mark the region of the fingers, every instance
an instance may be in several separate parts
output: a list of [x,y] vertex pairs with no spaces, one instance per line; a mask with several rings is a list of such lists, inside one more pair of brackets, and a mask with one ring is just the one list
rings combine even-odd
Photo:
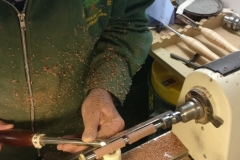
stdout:
[[67,139],[75,138],[79,138],[79,140],[82,136],[82,133],[79,134],[67,135],[62,136],[62,138],[69,138]]
[[99,91],[98,89],[92,89],[89,94],[84,101],[82,107],[82,115],[85,128],[82,136],[82,140],[85,142],[90,142],[94,140],[97,136],[98,127],[99,123],[100,113],[101,107],[99,107],[101,102],[100,97],[102,90]]
[[0,130],[5,130],[13,128],[15,126],[12,124],[8,124],[0,120]]
[[110,137],[116,134],[117,133],[118,133],[124,129],[125,124],[122,118],[120,116],[118,117],[112,121],[102,126],[101,127],[99,131],[98,132],[97,138],[102,139]]
[[[58,144],[57,147],[58,150],[61,150],[65,152],[75,153],[83,150],[87,148],[87,146],[79,146],[68,144]],[[71,138],[69,139],[74,138],[81,138],[82,136],[82,134],[76,134],[72,135],[66,135],[62,137],[65,138]]]
[[88,142],[94,141],[96,137],[101,138],[106,138],[111,136],[117,133],[123,129],[124,127],[124,122],[123,120],[117,111],[113,103],[112,97],[111,97],[110,93],[105,90],[101,89],[93,89],[86,98],[82,106],[82,115],[84,123],[85,129],[82,138],[83,141]]
[[64,151],[65,152],[75,153],[81,151],[85,150],[87,147],[88,146],[79,146],[68,144],[59,144],[58,146],[57,144],[57,149],[60,150]]
[[11,129],[15,126],[12,124],[7,124],[5,125],[0,125],[0,130],[4,130]]
[[[106,138],[110,137],[123,130],[124,126],[125,125],[123,120],[117,111],[113,103],[111,95],[106,91],[101,89],[93,89],[86,98],[83,103],[82,108],[82,115],[85,128],[82,137],[82,141],[87,142],[91,142],[95,140],[97,138]],[[57,147],[58,150],[60,150],[73,153],[81,151],[87,148],[86,146],[77,146],[69,144],[59,144]]]
[[[8,124],[0,120],[0,130],[5,130],[13,128],[15,126],[12,124]],[[2,147],[1,143],[0,146],[0,152],[2,148]]]
[[98,127],[99,117],[98,113],[90,112],[92,113],[86,114],[83,115],[83,120],[85,128],[82,136],[82,140],[85,142],[92,142],[97,136]]

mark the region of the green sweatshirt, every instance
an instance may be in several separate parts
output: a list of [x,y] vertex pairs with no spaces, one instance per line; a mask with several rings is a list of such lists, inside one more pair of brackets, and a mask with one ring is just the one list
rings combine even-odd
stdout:
[[[75,134],[83,131],[83,125],[81,115],[81,105],[87,92],[93,88],[102,88],[111,92],[122,104],[131,84],[131,79],[143,63],[148,54],[152,41],[152,37],[147,27],[148,21],[144,11],[154,0],[51,0],[28,0],[25,16],[19,24],[19,17],[24,15],[17,12],[15,8],[2,0],[0,0],[0,119],[6,122],[14,124],[15,128],[31,130],[33,121],[35,122],[35,131],[39,133],[43,133],[49,136],[62,136],[68,134]],[[0,159],[17,160],[34,159],[26,148],[22,149],[13,147],[3,146],[2,151],[0,153]],[[30,158],[23,158],[26,151]],[[26,43],[26,52],[25,52],[23,43],[25,39]],[[21,155],[16,153],[21,150]]]

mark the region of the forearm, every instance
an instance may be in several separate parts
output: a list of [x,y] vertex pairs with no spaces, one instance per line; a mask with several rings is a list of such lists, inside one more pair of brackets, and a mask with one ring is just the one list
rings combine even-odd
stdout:
[[117,16],[113,16],[107,28],[102,35],[96,46],[96,50],[95,51],[96,55],[93,60],[89,74],[88,83],[88,89],[97,88],[102,88],[109,91],[117,97],[122,104],[131,84],[131,79],[135,73],[139,70],[146,58],[150,49],[152,41],[152,37],[151,32],[147,29],[148,21],[146,16],[144,10],[140,10],[138,13],[133,7],[133,11],[128,11],[120,18]]

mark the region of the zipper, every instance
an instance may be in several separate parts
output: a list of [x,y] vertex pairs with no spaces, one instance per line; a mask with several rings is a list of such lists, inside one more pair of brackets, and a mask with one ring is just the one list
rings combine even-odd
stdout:
[[24,58],[25,72],[28,88],[29,95],[31,107],[30,108],[30,113],[31,125],[32,131],[35,131],[35,127],[34,129],[35,123],[35,114],[34,109],[35,109],[34,105],[32,89],[31,81],[30,72],[28,64],[27,50],[26,45],[26,34],[25,36],[26,31],[25,20],[25,14],[23,13],[21,13],[18,15],[20,24],[21,32],[22,43]]
[[12,4],[6,0],[3,0],[4,2],[8,4],[16,11],[17,15],[18,15],[20,28],[21,34],[22,47],[24,56],[24,63],[25,73],[28,89],[29,96],[30,100],[30,113],[31,127],[32,131],[35,131],[35,110],[33,97],[31,81],[30,72],[28,62],[27,52],[26,41],[26,31],[25,14],[28,0],[25,1],[24,7],[22,12],[21,12]]

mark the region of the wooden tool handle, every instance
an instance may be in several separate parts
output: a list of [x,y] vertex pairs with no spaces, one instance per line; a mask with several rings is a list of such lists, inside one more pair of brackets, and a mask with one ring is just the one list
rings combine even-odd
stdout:
[[202,27],[199,27],[199,29],[204,37],[212,43],[227,51],[231,53],[238,51],[240,50],[238,49],[224,39],[224,38],[214,31],[210,29]]
[[32,131],[24,130],[11,129],[7,130],[4,130],[0,131],[0,144],[15,146],[20,147],[26,147],[33,146],[32,141],[33,140],[31,140],[34,133]]
[[204,45],[200,42],[193,38],[185,35],[182,35],[181,37],[186,46],[195,52],[208,59],[212,61],[213,61],[219,58],[219,56],[218,56],[210,50]]

